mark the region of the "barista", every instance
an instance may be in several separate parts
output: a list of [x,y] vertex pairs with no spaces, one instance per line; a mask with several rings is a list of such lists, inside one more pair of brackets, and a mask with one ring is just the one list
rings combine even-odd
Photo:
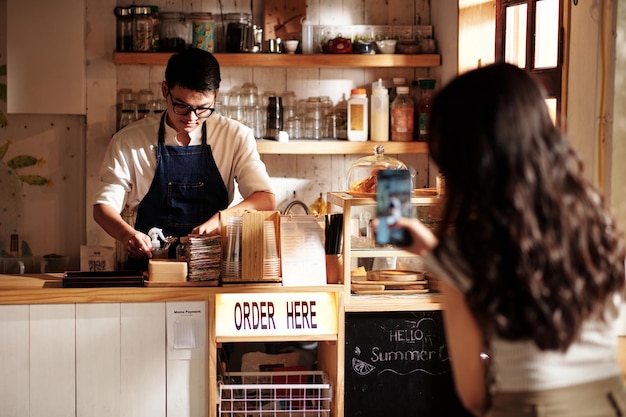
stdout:
[[[151,240],[147,233],[153,227],[161,228],[165,236],[181,237],[191,233],[206,234],[220,231],[220,212],[226,210],[274,210],[276,205],[266,168],[257,151],[253,132],[242,124],[213,112],[221,81],[219,63],[211,53],[198,49],[189,49],[173,55],[168,62],[161,88],[168,107],[161,118],[145,118],[127,126],[114,135],[107,149],[100,172],[101,185],[94,198],[93,212],[94,220],[111,236],[123,244],[129,256],[128,269],[147,270],[148,258],[152,257]],[[125,208],[136,212],[135,228],[124,221],[120,213]],[[235,192],[235,179],[243,200],[230,208]]]

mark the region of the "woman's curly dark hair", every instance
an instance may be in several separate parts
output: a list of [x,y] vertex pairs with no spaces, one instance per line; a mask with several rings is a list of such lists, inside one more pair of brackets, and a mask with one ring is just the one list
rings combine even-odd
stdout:
[[446,201],[438,234],[442,243],[453,235],[462,257],[470,267],[473,285],[465,296],[470,307],[482,326],[508,340],[533,340],[539,348],[564,350],[578,337],[582,322],[592,314],[601,312],[610,295],[624,288],[624,247],[622,236],[600,193],[583,175],[582,162],[560,131],[554,125],[545,104],[543,90],[530,74],[510,64],[498,63],[467,73],[455,79],[435,97],[430,123],[431,132],[430,153],[446,178]]

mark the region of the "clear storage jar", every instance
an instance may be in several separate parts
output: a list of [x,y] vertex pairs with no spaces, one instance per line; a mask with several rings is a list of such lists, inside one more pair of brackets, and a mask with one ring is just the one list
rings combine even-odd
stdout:
[[129,7],[117,7],[113,10],[116,17],[116,52],[132,52],[133,48],[133,24],[132,9]]
[[253,44],[252,17],[250,13],[228,13],[224,15],[224,20],[226,27],[226,40],[225,44],[226,48],[226,52],[235,53],[248,52],[252,51]]
[[152,50],[153,38],[153,24],[151,15],[152,11],[150,7],[137,6],[132,8],[132,18],[133,52],[149,52]]
[[175,52],[184,50],[191,44],[192,30],[190,23],[186,18],[185,14],[181,12],[160,12],[160,29],[159,50],[163,52]]

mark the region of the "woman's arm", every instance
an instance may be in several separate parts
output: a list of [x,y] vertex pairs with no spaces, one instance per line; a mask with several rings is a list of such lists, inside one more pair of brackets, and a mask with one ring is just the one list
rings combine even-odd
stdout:
[[442,279],[441,282],[444,308],[443,313],[447,347],[450,357],[455,386],[462,403],[468,411],[477,416],[484,415],[487,405],[487,397],[485,365],[481,355],[484,349],[483,340],[483,335],[465,300],[464,294],[456,287]]

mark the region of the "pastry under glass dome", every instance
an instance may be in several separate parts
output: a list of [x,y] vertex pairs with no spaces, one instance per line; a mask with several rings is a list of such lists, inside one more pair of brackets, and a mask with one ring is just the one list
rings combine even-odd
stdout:
[[376,192],[377,179],[376,174],[379,170],[386,169],[409,169],[404,163],[395,158],[384,155],[384,146],[380,145],[375,145],[373,151],[373,155],[363,157],[355,161],[347,172],[346,181],[346,192],[354,196],[374,196]]

